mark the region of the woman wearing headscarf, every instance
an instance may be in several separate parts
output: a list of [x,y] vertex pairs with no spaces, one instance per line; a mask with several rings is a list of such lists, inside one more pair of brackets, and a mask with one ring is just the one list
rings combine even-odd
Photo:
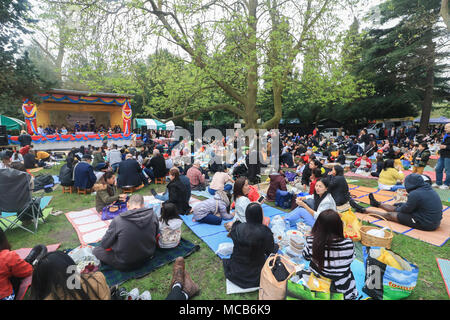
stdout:
[[258,287],[260,283],[260,274],[266,259],[270,254],[278,252],[278,246],[274,242],[272,231],[266,226],[262,224],[263,220],[263,211],[260,204],[255,202],[248,205],[245,212],[246,222],[242,223],[238,221],[235,222],[230,232],[230,236],[233,241],[234,247],[230,259],[224,259],[223,262],[225,277],[232,282],[242,288],[249,288]]

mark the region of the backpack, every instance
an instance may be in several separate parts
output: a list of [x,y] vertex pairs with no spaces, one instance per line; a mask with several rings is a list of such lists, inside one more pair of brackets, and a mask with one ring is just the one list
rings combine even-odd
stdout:
[[43,189],[50,188],[54,186],[54,180],[52,176],[53,175],[38,175],[40,176],[36,176],[34,182],[34,190],[32,191],[37,191]]
[[279,189],[278,188],[276,192],[275,205],[285,209],[290,209],[291,207],[292,199],[294,195],[291,193],[287,191],[283,191]]

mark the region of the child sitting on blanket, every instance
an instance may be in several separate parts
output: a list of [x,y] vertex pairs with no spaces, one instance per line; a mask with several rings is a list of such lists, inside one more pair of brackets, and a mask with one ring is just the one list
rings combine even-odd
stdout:
[[176,207],[173,203],[166,203],[162,203],[161,214],[159,221],[159,225],[160,233],[158,239],[158,246],[161,248],[173,248],[177,247],[180,241],[181,235],[181,227],[183,222],[180,218]]
[[12,251],[9,243],[2,229],[0,227],[0,300],[14,300],[20,283],[19,278],[24,278],[29,276],[32,274],[33,270],[32,266],[26,261],[20,258],[16,252]]

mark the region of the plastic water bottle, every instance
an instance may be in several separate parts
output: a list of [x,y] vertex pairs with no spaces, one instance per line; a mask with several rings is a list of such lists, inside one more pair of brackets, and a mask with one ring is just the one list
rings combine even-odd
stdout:
[[289,221],[285,219],[285,230],[287,231],[291,229],[290,222]]

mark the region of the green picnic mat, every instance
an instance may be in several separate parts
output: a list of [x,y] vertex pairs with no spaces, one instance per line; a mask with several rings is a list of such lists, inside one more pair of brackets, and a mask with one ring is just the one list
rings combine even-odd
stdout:
[[[178,257],[186,257],[199,250],[200,246],[192,244],[193,243],[182,238],[179,245],[175,248],[169,249],[165,249],[157,248],[153,257],[140,268],[129,272],[122,272],[112,268],[112,267],[106,265],[102,265],[99,270],[103,273],[109,286],[119,285],[129,280],[143,277],[155,270],[165,265],[174,261]],[[100,243],[91,243],[90,245],[95,247],[100,245]]]

